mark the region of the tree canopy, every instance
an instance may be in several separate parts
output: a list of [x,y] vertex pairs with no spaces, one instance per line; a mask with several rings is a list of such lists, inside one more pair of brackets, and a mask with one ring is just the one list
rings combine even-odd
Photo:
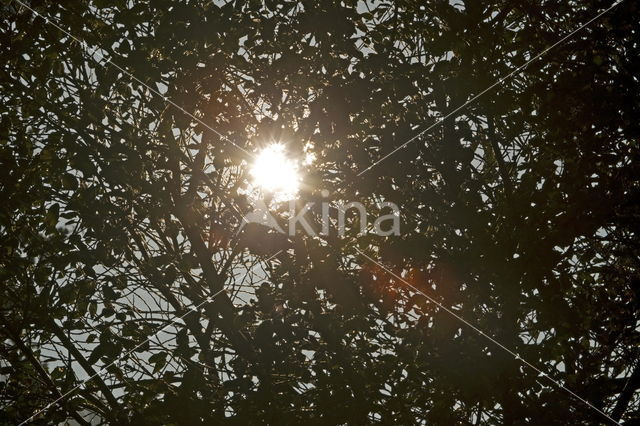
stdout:
[[[539,1],[269,1],[13,1],[2,1],[0,88],[0,422],[107,424],[487,424],[636,424],[640,419],[640,309],[640,168],[639,4],[626,0],[554,47],[555,43],[614,4],[611,0]],[[296,203],[316,202],[306,218],[318,226],[321,202],[358,201],[375,213],[383,201],[396,203],[401,211],[401,235],[362,233],[351,215],[345,235],[285,235],[241,219],[253,208],[246,191],[253,154],[270,141],[282,141],[293,158],[314,158],[300,167],[303,185]],[[276,204],[272,213],[280,221],[287,220],[287,205]],[[515,74],[500,80],[552,45],[551,49]]]

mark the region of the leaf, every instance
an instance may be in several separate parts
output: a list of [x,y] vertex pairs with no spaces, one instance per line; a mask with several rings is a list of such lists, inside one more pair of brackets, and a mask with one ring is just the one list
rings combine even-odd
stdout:
[[44,223],[46,227],[50,229],[54,229],[58,222],[59,217],[60,207],[58,203],[53,203],[49,208],[45,216]]
[[67,173],[63,175],[62,180],[63,188],[70,190],[74,190],[78,188],[78,182],[75,176],[72,175],[68,173]]
[[157,373],[159,371],[166,365],[166,361],[167,353],[165,352],[159,352],[157,353],[152,355],[149,359],[149,363],[154,365],[153,373]]

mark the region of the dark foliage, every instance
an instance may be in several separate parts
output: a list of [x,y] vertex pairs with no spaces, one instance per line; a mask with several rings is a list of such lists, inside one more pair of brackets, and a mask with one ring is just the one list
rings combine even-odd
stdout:
[[[66,421],[138,425],[151,424],[605,424],[607,419],[442,310],[357,252],[358,248],[479,328],[618,421],[636,425],[640,418],[639,321],[640,284],[639,255],[640,26],[638,1],[628,0],[468,106],[456,108],[612,4],[611,0],[549,1],[410,1],[362,3],[353,0],[253,1],[23,1],[78,38],[74,39],[15,1],[4,0],[1,13],[0,124],[0,423],[16,424],[65,395],[32,422],[50,424]],[[288,239],[256,225],[238,229],[251,204],[243,194],[250,155],[270,140],[283,140],[294,157],[313,152],[317,159],[303,170],[305,184],[298,202],[329,200],[361,201],[373,212],[381,199],[397,203],[402,211],[401,235],[383,237],[349,230],[344,237],[312,238],[302,232]],[[357,173],[452,111],[451,117],[361,176]],[[183,112],[149,90],[164,92]],[[107,369],[75,390],[75,387],[106,365]]]

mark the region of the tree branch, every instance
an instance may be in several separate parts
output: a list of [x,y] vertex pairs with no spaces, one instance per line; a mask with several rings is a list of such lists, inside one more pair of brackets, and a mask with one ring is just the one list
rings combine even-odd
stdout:
[[488,130],[489,134],[489,140],[497,162],[500,175],[504,185],[506,194],[508,199],[511,199],[513,194],[513,187],[499,146],[495,129],[493,118],[487,117]]
[[95,382],[107,401],[113,413],[110,414],[110,421],[118,422],[121,409],[118,402],[97,372],[84,356],[80,352],[75,345],[53,319],[49,319],[48,323],[52,328],[53,333],[55,334],[65,347],[88,375],[94,378],[90,379]]
[[[47,372],[42,366],[29,347],[23,343],[19,337],[19,333],[16,332],[11,325],[1,313],[0,316],[0,321],[5,328],[5,330],[9,336],[14,342],[18,348],[25,356],[33,366],[41,377],[52,391],[56,398],[61,398],[62,394]],[[64,404],[67,411],[76,421],[82,425],[91,425],[74,410],[67,406],[69,404]]]
[[636,390],[640,388],[640,362],[637,363],[631,376],[621,392],[617,402],[612,412],[611,416],[614,420],[619,421],[626,410]]

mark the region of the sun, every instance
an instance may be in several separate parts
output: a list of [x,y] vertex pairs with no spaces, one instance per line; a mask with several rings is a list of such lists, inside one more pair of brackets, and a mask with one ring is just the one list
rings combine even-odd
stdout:
[[256,157],[250,171],[253,181],[253,185],[261,189],[272,196],[275,201],[286,201],[295,198],[299,190],[300,183],[300,179],[297,162],[287,157],[284,145],[278,143],[274,143],[261,150]]

